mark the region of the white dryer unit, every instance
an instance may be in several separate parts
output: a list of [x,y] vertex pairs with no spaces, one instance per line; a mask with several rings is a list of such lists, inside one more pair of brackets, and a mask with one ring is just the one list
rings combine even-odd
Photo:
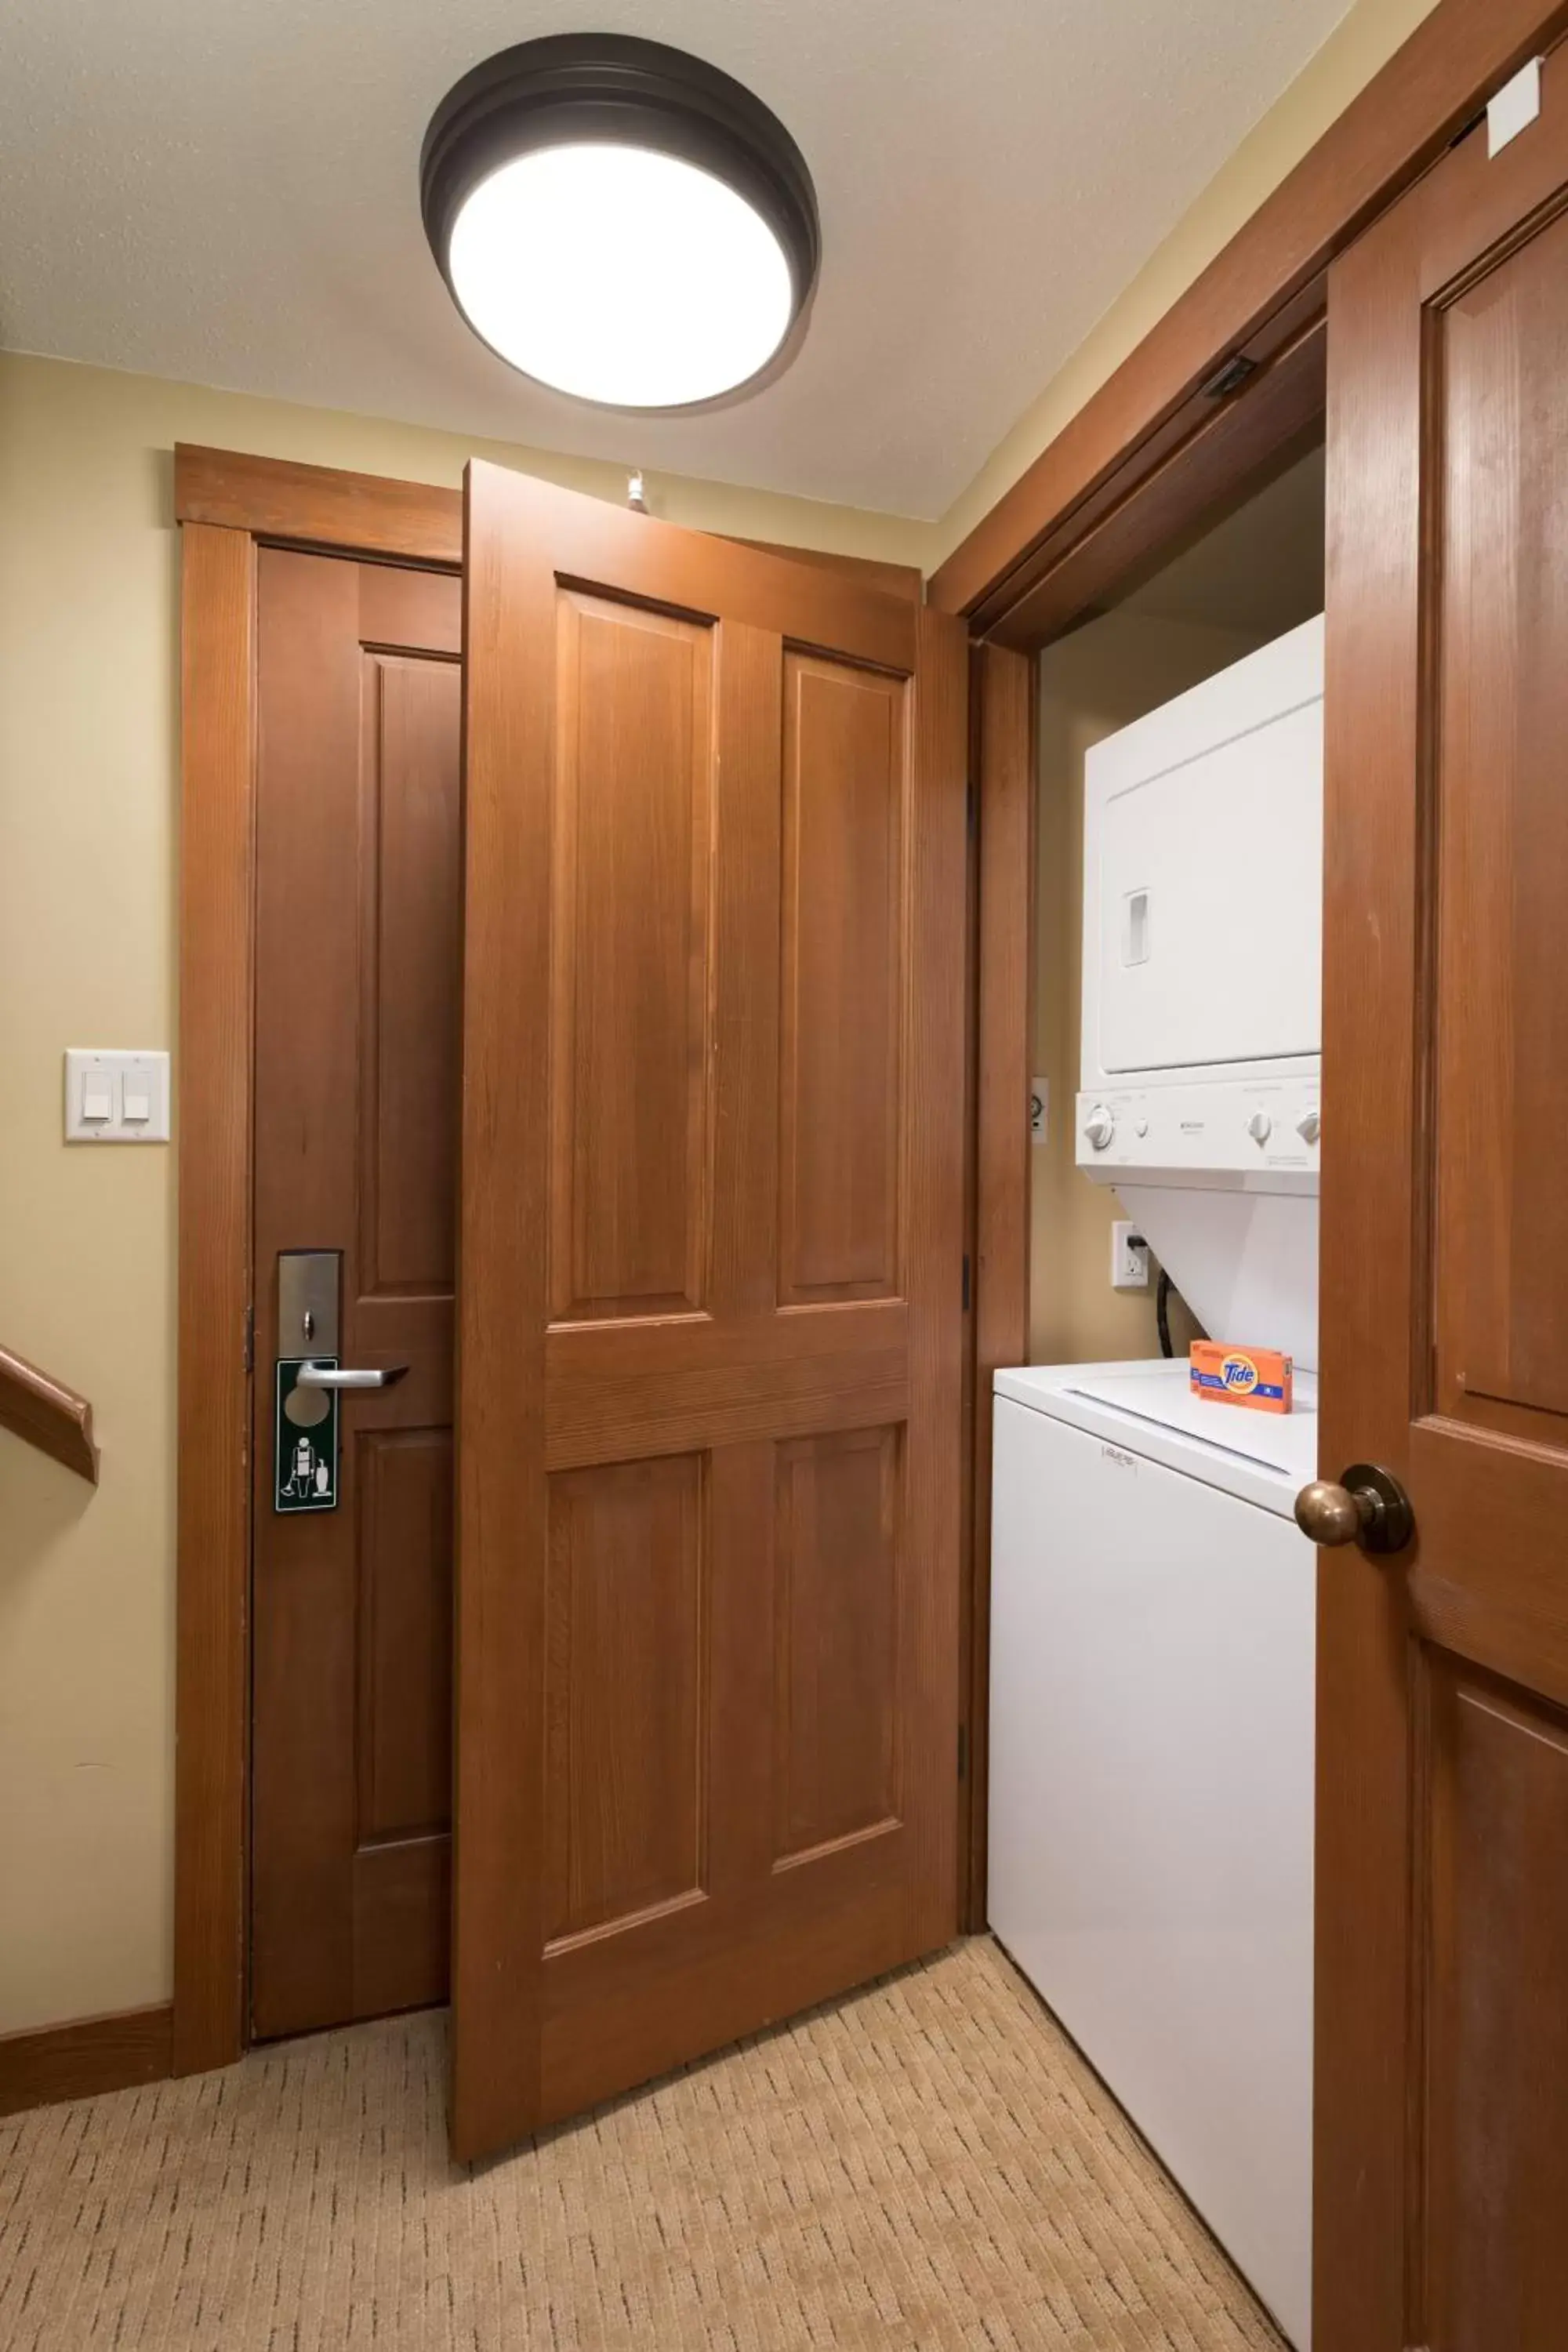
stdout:
[[1323,620],[1319,616],[1093,748],[1086,760],[1082,1031],[1077,1155],[1080,1169],[1117,1192],[1212,1338],[1281,1348],[1306,1367],[1316,1366],[1317,1209],[1320,1124]]
[[1313,1475],[1316,1417],[1310,1378],[1290,1417],[1276,1417],[1192,1400],[1184,1364],[1157,1362],[1025,1370],[996,1375],[993,1515],[989,1915],[994,1932],[1081,2048],[1295,2345],[1310,2339],[1315,1554],[1290,1517],[1295,1491]]

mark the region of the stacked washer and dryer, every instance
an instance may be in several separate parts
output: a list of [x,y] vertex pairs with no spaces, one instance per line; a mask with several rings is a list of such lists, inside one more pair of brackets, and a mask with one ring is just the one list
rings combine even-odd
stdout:
[[992,1927],[1298,2347],[1310,2344],[1315,1554],[1291,1517],[1296,1492],[1316,1475],[1316,1413],[1323,625],[1316,619],[1094,748],[1086,768],[1082,1058],[1077,1156],[1085,1176],[1110,1185],[1213,1339],[1285,1350],[1296,1360],[1295,1410],[1282,1416],[1194,1398],[1185,1360],[1020,1369],[995,1376],[989,1865]]

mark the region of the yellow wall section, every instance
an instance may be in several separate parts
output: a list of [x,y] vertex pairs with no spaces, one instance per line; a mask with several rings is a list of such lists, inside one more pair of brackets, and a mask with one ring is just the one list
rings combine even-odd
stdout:
[[[177,766],[177,534],[172,520],[172,448],[175,439],[455,485],[470,446],[451,436],[52,362],[0,357],[0,1339],[92,1399],[104,1464],[98,1492],[0,1431],[0,2032],[158,2001],[170,1992],[174,1551],[174,1161],[172,1149],[64,1147],[62,1054],[67,1045],[172,1047],[174,1041]],[[904,562],[920,560],[916,529],[826,506],[650,476],[655,511],[700,527]],[[625,497],[625,469],[491,446],[481,452],[606,497]]]
[[990,457],[981,471],[935,527],[929,569],[942,562],[1114,372],[1436,5],[1436,0],[1358,0],[1308,66],[1256,126]]

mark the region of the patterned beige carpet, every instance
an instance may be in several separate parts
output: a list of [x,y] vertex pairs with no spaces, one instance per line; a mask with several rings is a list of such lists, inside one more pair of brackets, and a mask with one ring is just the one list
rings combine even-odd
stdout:
[[512,2158],[466,2172],[445,2156],[442,2020],[432,2015],[360,2028],[256,2053],[230,2072],[33,2113],[0,2125],[0,2342],[14,2352],[811,2352],[821,2346],[974,2352],[1271,2352],[1279,2341],[1218,2251],[994,1946],[979,1938],[549,2135]]

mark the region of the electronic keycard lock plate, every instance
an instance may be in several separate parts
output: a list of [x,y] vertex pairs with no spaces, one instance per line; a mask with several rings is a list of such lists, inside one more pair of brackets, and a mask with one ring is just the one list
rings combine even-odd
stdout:
[[301,1370],[329,1370],[338,1368],[340,1298],[342,1253],[335,1251],[280,1252],[278,1263],[278,1346],[275,1390],[274,1507],[279,1513],[329,1510],[338,1507],[340,1397],[336,1389],[300,1381]]
[[279,1258],[279,1347],[275,1381],[274,1505],[279,1513],[335,1509],[339,1499],[341,1392],[384,1390],[404,1379],[409,1368],[405,1364],[369,1368],[343,1368],[339,1358],[342,1253],[336,1251],[281,1252]]

